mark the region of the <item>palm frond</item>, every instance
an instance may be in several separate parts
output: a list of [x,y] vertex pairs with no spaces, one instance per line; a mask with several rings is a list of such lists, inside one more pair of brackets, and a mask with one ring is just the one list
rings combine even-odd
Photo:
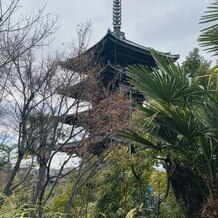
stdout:
[[215,24],[213,24],[210,26],[206,28],[201,31],[201,35],[199,36],[198,41],[199,41],[201,46],[205,47],[205,49],[206,51],[214,53],[213,55],[216,56],[218,55],[218,14],[218,0],[214,1],[205,13],[205,15],[201,17],[201,24],[204,23],[211,23],[215,22]]
[[146,148],[157,150],[161,150],[161,147],[159,147],[154,144],[146,138],[131,130],[124,132],[119,132],[119,135],[123,137],[128,139],[133,140],[133,141],[141,144]]
[[139,91],[145,94],[145,96],[149,97],[154,100],[160,101],[164,101],[170,103],[177,102],[181,100],[181,98],[185,98],[196,91],[197,86],[195,82],[190,86],[186,77],[186,75],[182,69],[178,65],[174,64],[172,60],[167,58],[161,53],[155,51],[155,50],[151,49],[152,56],[154,57],[157,67],[155,68],[150,68],[142,66],[130,66],[127,73],[130,77],[132,79],[131,82]]

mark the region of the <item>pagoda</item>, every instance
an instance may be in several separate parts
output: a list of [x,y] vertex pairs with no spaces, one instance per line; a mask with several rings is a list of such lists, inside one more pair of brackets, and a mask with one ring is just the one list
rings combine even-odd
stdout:
[[[101,71],[96,74],[101,82],[102,86],[107,86],[112,80],[114,85],[108,89],[111,93],[112,92],[122,86],[126,87],[127,92],[126,96],[137,103],[142,104],[144,100],[144,96],[136,90],[130,85],[128,76],[125,74],[126,70],[129,65],[142,65],[148,67],[155,67],[156,65],[154,60],[148,47],[143,46],[135,43],[127,39],[124,32],[121,31],[121,25],[122,13],[121,0],[113,0],[113,32],[109,29],[104,37],[97,43],[83,53],[83,55],[91,55],[93,60],[101,65]],[[70,125],[82,126],[87,121],[84,119],[85,115],[91,111],[85,111],[76,116],[71,114],[65,117],[64,122]],[[70,94],[70,98],[71,97],[76,99],[81,92],[81,87],[83,87],[84,80],[83,80],[72,87]],[[69,70],[76,71],[77,69],[77,58],[67,60],[63,66]],[[61,149],[64,151],[73,151],[73,149],[77,147],[79,142],[74,142],[66,145]],[[108,137],[100,136],[96,146],[100,146],[108,142]],[[165,56],[175,61],[179,58],[179,55],[173,55],[169,52],[167,53],[161,53]],[[87,96],[84,92],[81,97],[85,100],[87,100]],[[119,140],[114,138],[114,136],[110,136],[110,140]],[[86,71],[82,71],[81,74]]]

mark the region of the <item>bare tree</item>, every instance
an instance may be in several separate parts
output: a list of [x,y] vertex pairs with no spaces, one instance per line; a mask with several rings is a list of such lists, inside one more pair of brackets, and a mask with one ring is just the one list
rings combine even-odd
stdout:
[[[102,86],[96,74],[102,68],[93,60],[91,55],[84,55],[90,34],[90,24],[82,25],[78,27],[78,41],[73,43],[73,58],[63,62],[58,55],[53,59],[39,60],[35,58],[36,49],[48,43],[47,39],[53,35],[55,20],[50,20],[50,16],[44,14],[45,8],[39,10],[35,16],[27,16],[13,24],[13,15],[18,8],[19,0],[11,0],[10,4],[1,3],[0,36],[0,71],[1,103],[4,107],[6,123],[13,133],[17,151],[16,162],[12,167],[4,188],[3,193],[8,196],[20,189],[36,172],[36,178],[31,201],[37,208],[37,212],[31,216],[42,217],[45,204],[50,198],[59,180],[73,172],[77,172],[77,179],[73,181],[72,189],[66,211],[70,212],[72,203],[77,191],[84,183],[84,178],[88,178],[95,173],[104,156],[104,150],[108,149],[113,135],[116,130],[123,127],[127,116],[126,112],[127,102],[124,97],[124,93],[119,90],[112,94],[107,88]],[[52,164],[58,152],[65,152],[69,154],[58,170],[56,174],[52,173]],[[19,181],[15,181],[15,177],[20,173],[22,161],[27,157],[32,160],[28,170],[26,170]],[[74,157],[80,158],[80,163],[67,171],[65,169],[67,165]],[[97,159],[89,170],[83,168],[98,155]],[[38,168],[33,167],[34,159]],[[85,70],[85,74],[79,74]]]
[[[1,0],[0,3],[0,76],[1,80],[0,89],[0,94],[1,106],[6,106],[6,108],[1,108],[1,110],[7,111],[6,116],[15,117],[15,112],[20,111],[20,118],[16,121],[21,123],[17,126],[19,134],[17,135],[18,141],[18,156],[17,161],[9,177],[3,192],[7,195],[10,194],[13,181],[25,153],[24,139],[23,135],[25,134],[26,114],[34,97],[34,93],[27,93],[23,78],[22,74],[24,70],[26,73],[25,77],[28,78],[28,73],[34,58],[32,57],[33,50],[48,44],[51,37],[56,30],[55,25],[56,19],[52,20],[49,14],[45,14],[45,6],[36,13],[23,15],[20,14],[19,0],[13,0],[7,1]],[[7,95],[15,106],[15,111],[14,110],[8,107],[10,101],[5,100]],[[24,98],[18,96],[23,89],[26,95]],[[25,110],[21,110],[20,103],[21,101]],[[20,83],[16,82],[20,79]],[[13,123],[16,123],[14,120]],[[3,119],[1,119],[2,123]]]
[[46,45],[51,42],[51,37],[57,29],[55,26],[57,19],[51,19],[50,14],[45,14],[45,7],[41,8],[35,13],[27,14],[23,15],[20,13],[19,0],[1,0],[0,3],[0,67],[4,66],[23,54],[32,48],[40,47]]

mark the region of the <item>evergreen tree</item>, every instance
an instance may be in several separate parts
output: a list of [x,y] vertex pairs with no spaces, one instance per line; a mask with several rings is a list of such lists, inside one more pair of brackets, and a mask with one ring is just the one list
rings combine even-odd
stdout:
[[205,60],[205,58],[199,54],[199,49],[197,48],[193,48],[193,50],[189,52],[189,53],[185,60],[182,64],[182,67],[184,71],[187,75],[191,77],[198,76],[199,76],[205,73],[209,68],[212,62]]

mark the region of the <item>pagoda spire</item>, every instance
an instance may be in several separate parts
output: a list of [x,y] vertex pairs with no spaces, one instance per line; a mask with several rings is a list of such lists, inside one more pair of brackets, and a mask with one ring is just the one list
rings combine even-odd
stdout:
[[113,23],[114,31],[120,31],[121,27],[121,14],[122,16],[121,11],[122,13],[121,8],[121,0],[113,0]]
[[116,37],[117,35],[117,37],[125,39],[125,35],[124,32],[121,32],[121,19],[122,15],[121,0],[113,0],[113,22],[114,32],[113,32]]

